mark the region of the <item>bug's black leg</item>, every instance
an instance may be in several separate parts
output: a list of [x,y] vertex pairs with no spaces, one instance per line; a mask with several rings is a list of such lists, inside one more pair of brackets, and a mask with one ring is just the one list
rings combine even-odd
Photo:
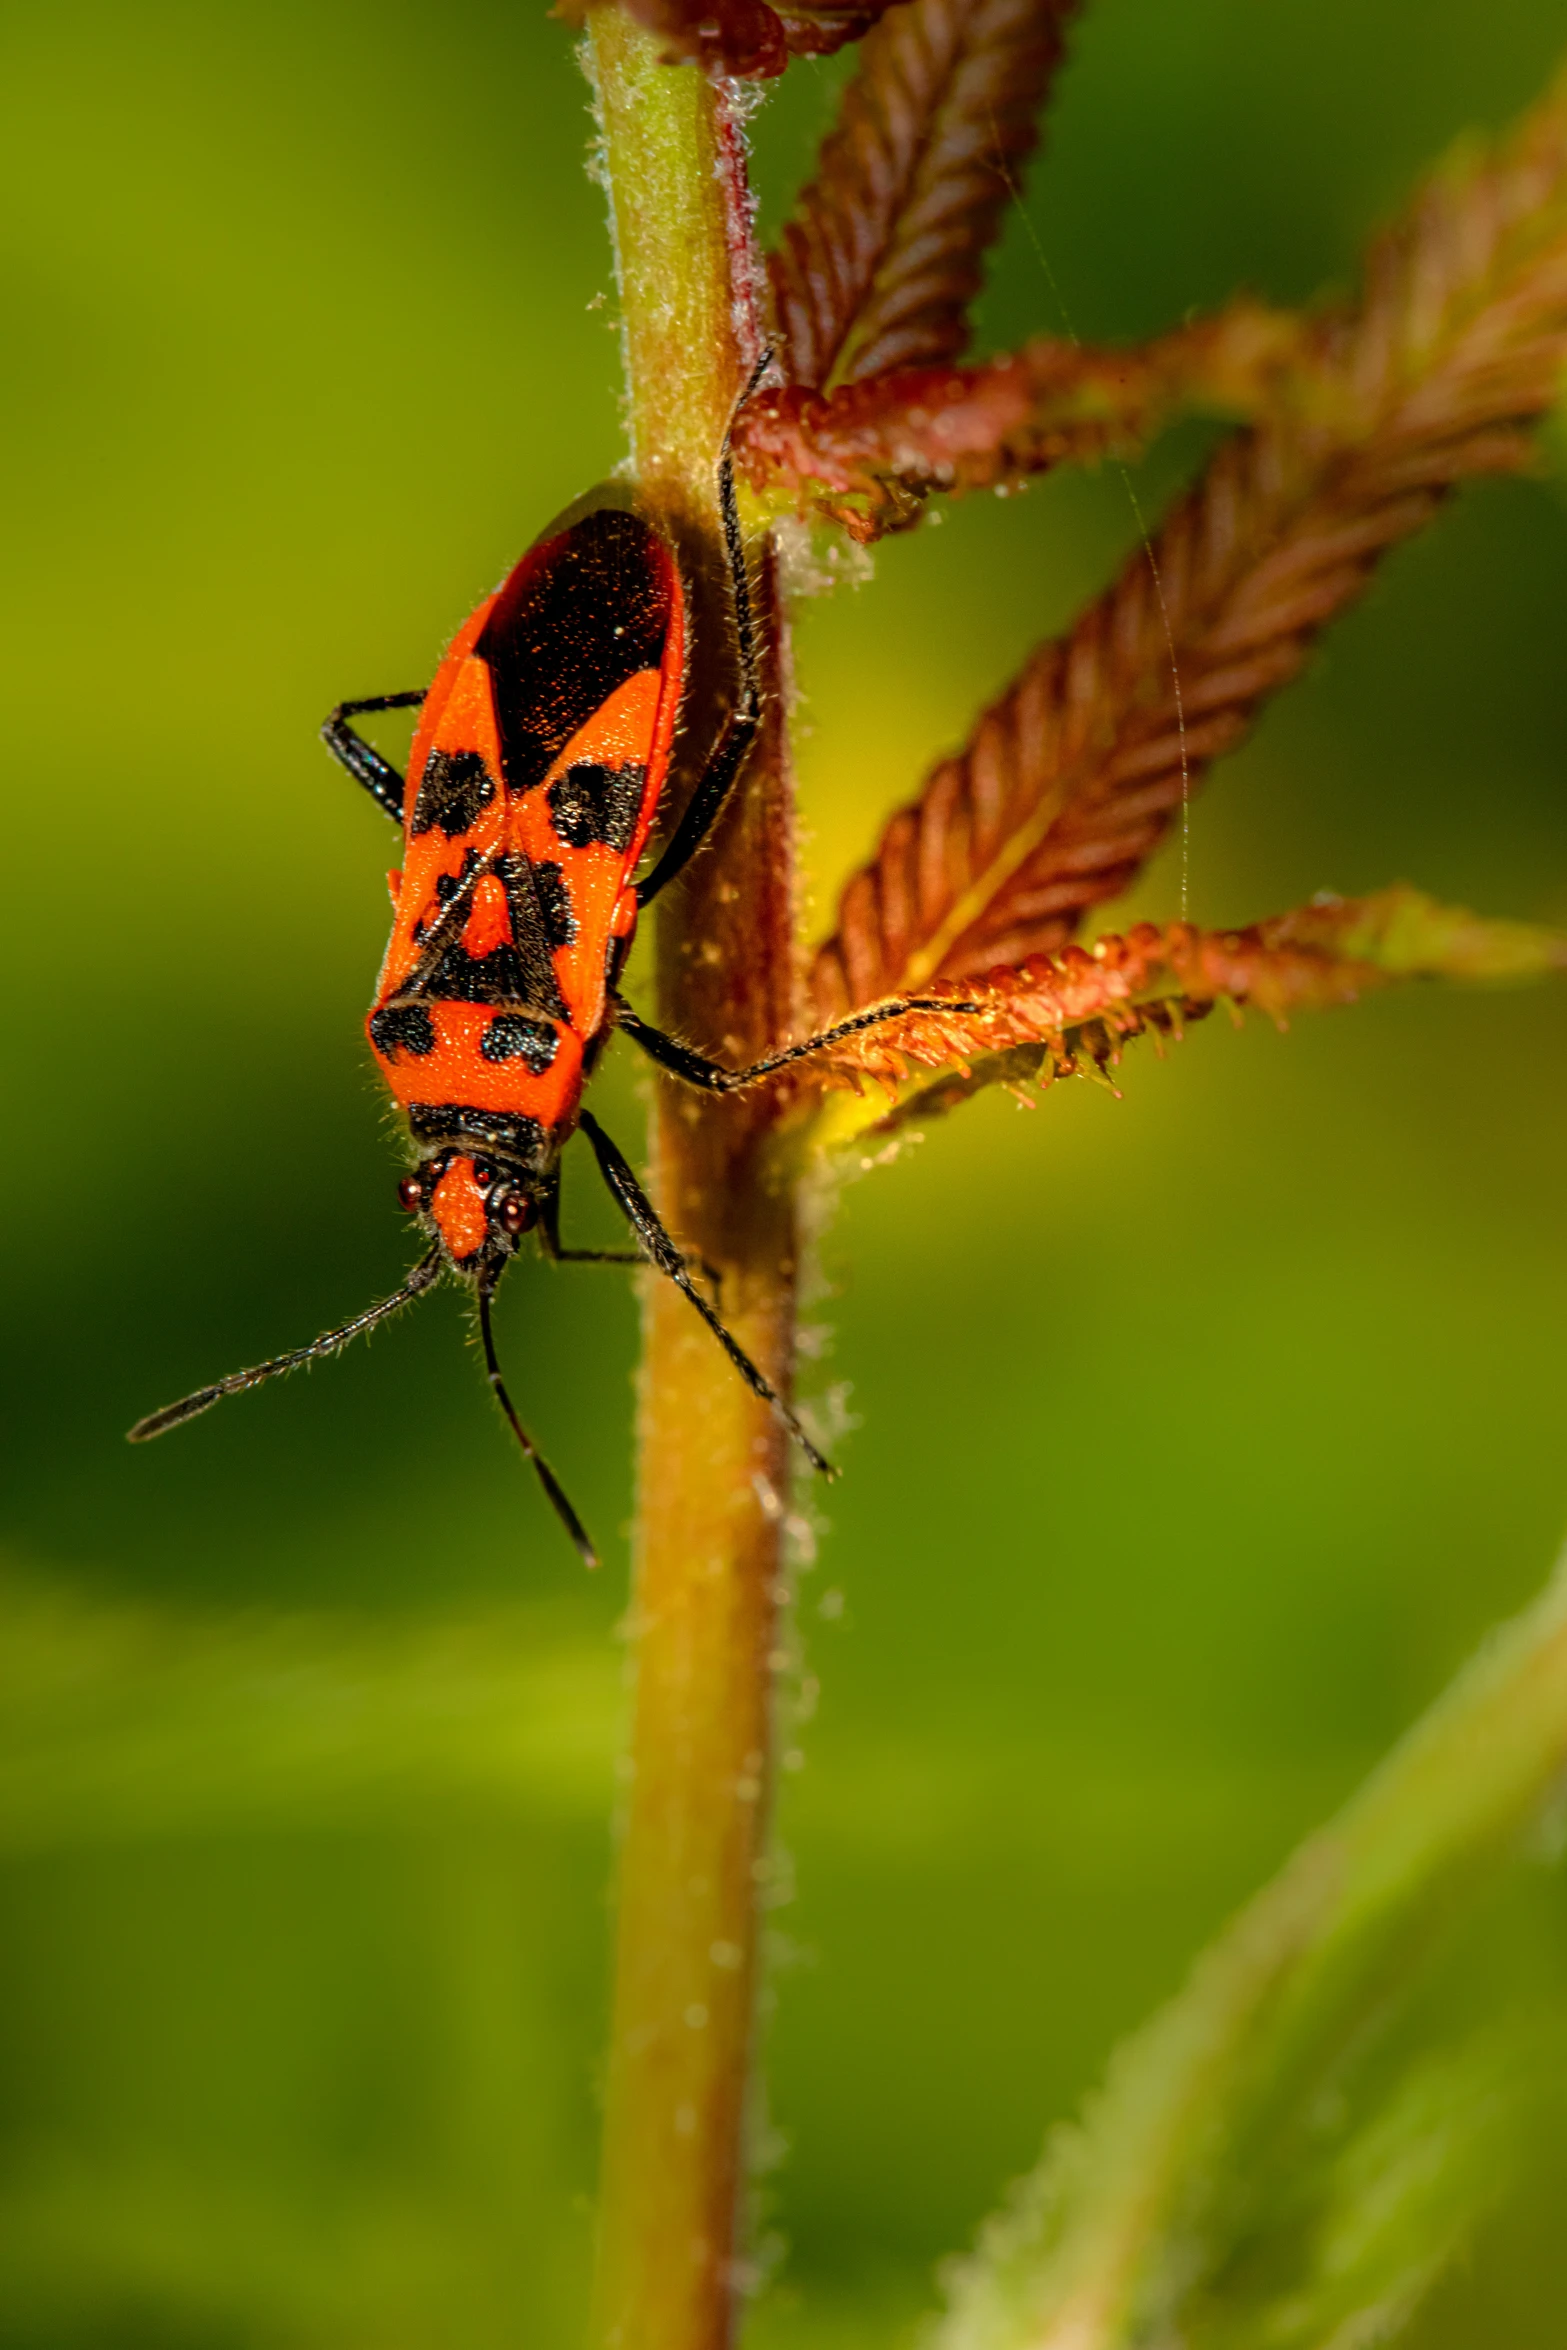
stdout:
[[640,1252],[574,1248],[563,1246],[549,1252],[557,1263],[591,1263],[624,1266],[639,1266],[647,1262]]
[[548,1021],[564,1019],[567,1011],[555,975],[534,869],[526,857],[514,856],[500,843],[484,857],[475,859],[421,939],[417,960],[380,1009],[385,1010],[420,999],[425,993],[448,946],[465,926],[472,897],[480,882],[494,872],[505,878],[513,932],[526,979],[533,985],[532,996],[509,998],[496,1006]]
[[563,1245],[560,1238],[560,1193],[558,1183],[549,1191],[541,1195],[538,1202],[538,1233],[543,1253],[555,1262],[589,1262],[636,1266],[648,1262],[642,1252],[571,1248]]
[[[644,1266],[651,1261],[641,1250],[627,1251],[570,1248],[561,1243],[559,1233],[560,1198],[558,1184],[554,1190],[539,1199],[538,1230],[543,1253],[555,1262],[587,1262],[631,1266]],[[696,1266],[711,1287],[716,1301],[721,1305],[722,1277],[718,1269],[701,1255],[683,1257],[683,1261]]]
[[587,1568],[597,1568],[599,1560],[593,1544],[559,1482],[525,1430],[504,1384],[491,1325],[491,1305],[498,1274],[482,1275],[478,1287],[478,1316],[489,1384],[523,1452],[533,1466],[546,1494]]
[[685,1082],[705,1090],[721,1093],[739,1090],[788,1065],[808,1057],[870,1027],[919,1011],[961,1014],[980,1010],[976,1003],[947,999],[901,998],[863,1012],[824,1031],[739,1070],[728,1069],[645,1022],[617,996],[615,1000],[617,1023],[650,1058]]
[[671,840],[651,872],[635,884],[639,908],[645,908],[669,882],[676,878],[705,840],[730,790],[757,731],[757,711],[737,709],[731,716],[721,740],[696,787]]
[[424,702],[428,688],[338,704],[324,723],[320,732],[329,749],[395,823],[402,825],[405,778],[348,724],[350,718],[367,713],[416,707]]
[[580,1119],[607,1185],[651,1263],[675,1283],[709,1327],[744,1380],[759,1397],[770,1404],[818,1472],[829,1479],[838,1473],[808,1438],[791,1408],[778,1394],[692,1284],[684,1261],[621,1152],[590,1113],[583,1111]]
[[[730,441],[733,419],[725,437],[718,468],[719,495],[740,673],[740,696],[670,839],[652,869],[635,885],[638,907],[645,907],[681,871],[705,839],[726,800],[758,729],[761,702],[759,657],[746,562],[735,496]],[[773,356],[770,350],[763,353],[736,404],[736,412],[750,398]]]

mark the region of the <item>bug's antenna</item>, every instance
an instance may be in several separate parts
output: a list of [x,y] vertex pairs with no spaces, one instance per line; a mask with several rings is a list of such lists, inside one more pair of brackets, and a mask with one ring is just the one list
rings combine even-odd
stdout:
[[204,1412],[225,1396],[245,1391],[279,1375],[336,1352],[417,1297],[434,1281],[440,1269],[441,1253],[438,1243],[413,1269],[401,1289],[308,1344],[255,1367],[237,1372],[139,1421],[128,1433],[129,1442],[144,1442]]
[[530,1460],[560,1520],[589,1570],[601,1563],[588,1535],[559,1482],[526,1433],[503,1382],[492,1330],[491,1306],[496,1280],[481,1277],[478,1287],[479,1322],[489,1384],[525,1456]]

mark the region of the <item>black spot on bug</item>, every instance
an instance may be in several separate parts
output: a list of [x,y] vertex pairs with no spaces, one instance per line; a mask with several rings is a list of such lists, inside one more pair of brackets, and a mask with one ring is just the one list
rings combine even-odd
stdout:
[[555,1148],[541,1121],[525,1115],[512,1115],[469,1106],[410,1104],[407,1113],[412,1133],[420,1143],[454,1141],[489,1149],[531,1173],[545,1170]]
[[400,1050],[416,1057],[428,1055],[435,1049],[437,1038],[430,1011],[422,1004],[392,1005],[375,1013],[369,1022],[369,1033],[375,1049],[389,1059]]
[[[444,909],[457,895],[463,884],[480,861],[477,850],[469,847],[465,852],[461,869],[458,874],[443,872],[435,877],[434,894],[440,908]],[[423,940],[431,926],[430,918],[423,917],[415,924],[412,936],[416,944]]]
[[480,1040],[480,1053],[488,1062],[499,1063],[521,1059],[533,1075],[541,1075],[553,1064],[558,1048],[558,1035],[553,1025],[511,1013],[502,1013],[489,1021]]
[[672,555],[649,524],[633,513],[608,507],[588,515],[550,542],[529,552],[502,588],[474,648],[490,669],[507,788],[518,793],[536,787],[586,720],[627,678],[662,664],[678,588]]
[[529,975],[515,946],[504,944],[483,957],[475,958],[457,941],[444,948],[426,983],[425,992],[434,1000],[500,1005],[537,1002],[537,995],[529,986]]
[[646,775],[646,765],[634,761],[618,768],[582,762],[573,765],[548,789],[547,800],[557,838],[578,850],[599,842],[619,852],[627,849],[636,826]]
[[558,862],[545,861],[533,867],[534,881],[542,916],[545,936],[551,951],[571,944],[577,934],[577,924],[568,883]]
[[451,839],[471,830],[481,810],[494,798],[495,786],[482,758],[472,751],[452,754],[437,750],[429,754],[410,821],[410,836],[419,836],[438,826]]
[[558,1002],[552,957],[554,950],[576,936],[576,926],[569,895],[556,862],[535,864],[519,854],[503,861],[502,876],[506,886],[514,936],[525,955],[538,961],[540,984],[551,992],[531,997],[530,1001],[553,1008],[552,998]]
[[418,994],[429,999],[483,1003],[523,1011],[546,1020],[565,1021],[569,1014],[554,970],[553,951],[576,933],[557,865],[534,866],[524,854],[508,854],[497,859],[493,867],[505,890],[513,937],[482,957],[475,957],[454,937],[436,952],[432,967],[420,971]]

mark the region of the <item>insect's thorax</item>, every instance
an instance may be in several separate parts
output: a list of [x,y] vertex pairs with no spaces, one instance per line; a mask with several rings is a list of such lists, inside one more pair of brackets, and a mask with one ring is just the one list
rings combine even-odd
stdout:
[[598,514],[532,552],[457,636],[425,700],[413,744],[404,814],[404,866],[392,881],[396,917],[367,1027],[375,1054],[418,1139],[463,1138],[542,1158],[569,1134],[637,918],[634,872],[646,844],[669,759],[683,671],[683,601],[672,555],[651,530],[629,513]]

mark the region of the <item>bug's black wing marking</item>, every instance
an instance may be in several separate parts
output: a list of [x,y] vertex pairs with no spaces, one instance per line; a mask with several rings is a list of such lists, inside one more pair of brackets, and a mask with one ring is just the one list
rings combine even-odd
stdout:
[[481,755],[472,751],[450,752],[436,748],[428,755],[409,821],[409,838],[417,838],[438,826],[450,841],[472,831],[483,808],[493,800],[496,786]]
[[332,711],[320,730],[328,748],[398,827],[402,827],[405,778],[346,722],[354,716],[388,710],[418,707],[425,701],[428,688],[341,703]]
[[474,647],[489,666],[507,789],[518,794],[536,787],[579,729],[617,688],[638,672],[661,667],[673,610],[666,553],[651,526],[635,513],[611,506],[589,514],[565,532],[537,564],[523,563],[502,591]]
[[651,1263],[675,1283],[707,1324],[747,1385],[772,1407],[817,1471],[829,1479],[838,1473],[812,1443],[793,1412],[694,1287],[681,1254],[661,1222],[623,1155],[591,1114],[583,1110],[580,1121],[608,1187]]
[[[560,926],[539,888],[538,871],[524,855],[500,846],[468,864],[421,942],[418,958],[381,1009],[396,1009],[419,1001],[452,1000],[492,1003],[499,1009],[561,1022],[569,1017],[554,968],[553,939]],[[479,880],[498,873],[506,892],[514,943],[479,959],[468,955],[459,942]]]
[[389,1057],[397,1052],[416,1058],[424,1058],[435,1051],[438,1040],[434,1023],[426,1006],[419,1003],[406,1004],[396,1003],[375,1011],[370,1018],[369,1029],[372,1043],[377,1052]]
[[632,839],[639,818],[647,771],[644,763],[632,760],[613,767],[590,761],[577,761],[550,786],[546,796],[554,832],[566,847],[577,850],[600,843],[617,852],[624,852]]

